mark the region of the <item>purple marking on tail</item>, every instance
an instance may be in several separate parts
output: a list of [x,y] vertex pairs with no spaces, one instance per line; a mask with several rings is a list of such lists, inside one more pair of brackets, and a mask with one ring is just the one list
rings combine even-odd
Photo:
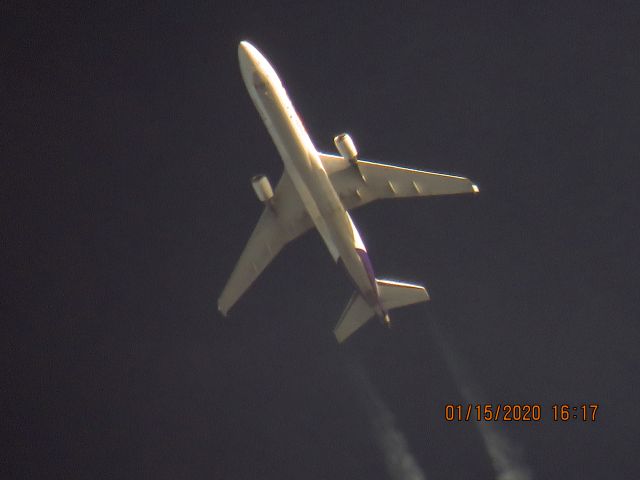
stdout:
[[365,250],[357,249],[356,248],[356,252],[359,256],[363,264],[371,285],[376,296],[377,301],[377,288],[376,283],[375,276],[372,264],[367,252]]
[[373,292],[375,296],[375,303],[379,306],[382,316],[378,312],[377,314],[380,318],[385,324],[390,325],[390,321],[389,319],[388,312],[382,304],[378,295],[378,290],[375,275],[372,264],[367,252],[365,250],[355,249],[360,258],[365,268],[368,277],[372,287]]
[[356,252],[359,256],[365,268],[368,277],[372,286],[374,287],[376,286],[375,277],[372,264],[369,257],[367,252],[365,250],[357,249],[356,248]]
[[[374,296],[367,295],[363,298],[371,305],[376,304],[378,305],[383,316],[387,314],[386,310],[382,305],[378,293],[377,285],[373,268],[371,261],[366,250],[356,248],[355,250],[359,257],[363,265],[372,288],[371,292]],[[364,295],[355,281],[347,271],[348,278],[351,280],[356,290],[360,291],[360,294]],[[338,258],[338,262],[344,268],[342,258]],[[380,317],[380,312],[376,314]]]

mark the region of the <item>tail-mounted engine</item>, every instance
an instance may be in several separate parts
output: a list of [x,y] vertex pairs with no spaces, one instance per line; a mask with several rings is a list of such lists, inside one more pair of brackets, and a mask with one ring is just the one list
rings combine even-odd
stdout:
[[269,181],[266,175],[261,174],[251,177],[251,183],[256,195],[261,202],[266,203],[270,202],[273,196],[273,190]]
[[355,164],[357,160],[357,151],[351,138],[348,134],[342,133],[334,138],[334,143],[338,151],[343,157],[343,158],[351,163]]

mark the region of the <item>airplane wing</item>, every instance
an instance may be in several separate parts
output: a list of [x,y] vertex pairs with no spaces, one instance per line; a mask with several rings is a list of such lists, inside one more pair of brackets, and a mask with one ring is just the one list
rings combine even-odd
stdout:
[[384,164],[358,160],[354,165],[340,157],[321,153],[320,157],[332,183],[347,210],[359,207],[378,199],[471,193],[478,193],[478,188],[467,178],[388,165]]
[[313,224],[288,174],[284,172],[274,192],[272,206],[265,208],[234,269],[218,301],[218,308],[225,315],[285,245],[310,229]]

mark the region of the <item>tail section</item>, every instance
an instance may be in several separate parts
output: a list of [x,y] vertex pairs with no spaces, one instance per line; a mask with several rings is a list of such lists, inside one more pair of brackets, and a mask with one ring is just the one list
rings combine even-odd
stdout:
[[430,298],[426,290],[423,286],[387,280],[382,280],[376,279],[380,301],[384,310],[388,310],[417,303],[428,301]]
[[[430,299],[428,294],[424,287],[400,282],[376,279],[376,283],[380,305],[378,311],[382,310],[384,316],[384,320],[388,325],[389,321],[388,310],[426,301]],[[376,309],[366,302],[359,292],[354,292],[338,323],[334,329],[334,333],[338,342],[341,343],[362,326],[371,318],[376,315]]]

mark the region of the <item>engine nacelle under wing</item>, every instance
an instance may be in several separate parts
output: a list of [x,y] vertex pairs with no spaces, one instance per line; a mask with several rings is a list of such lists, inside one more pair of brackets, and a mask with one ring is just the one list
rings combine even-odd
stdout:
[[343,158],[351,163],[355,163],[357,159],[358,154],[354,144],[350,136],[346,133],[342,133],[334,138],[334,143],[338,151],[343,157]]
[[273,190],[271,185],[266,175],[261,174],[251,177],[251,183],[256,195],[261,202],[266,203],[270,201],[273,197]]

